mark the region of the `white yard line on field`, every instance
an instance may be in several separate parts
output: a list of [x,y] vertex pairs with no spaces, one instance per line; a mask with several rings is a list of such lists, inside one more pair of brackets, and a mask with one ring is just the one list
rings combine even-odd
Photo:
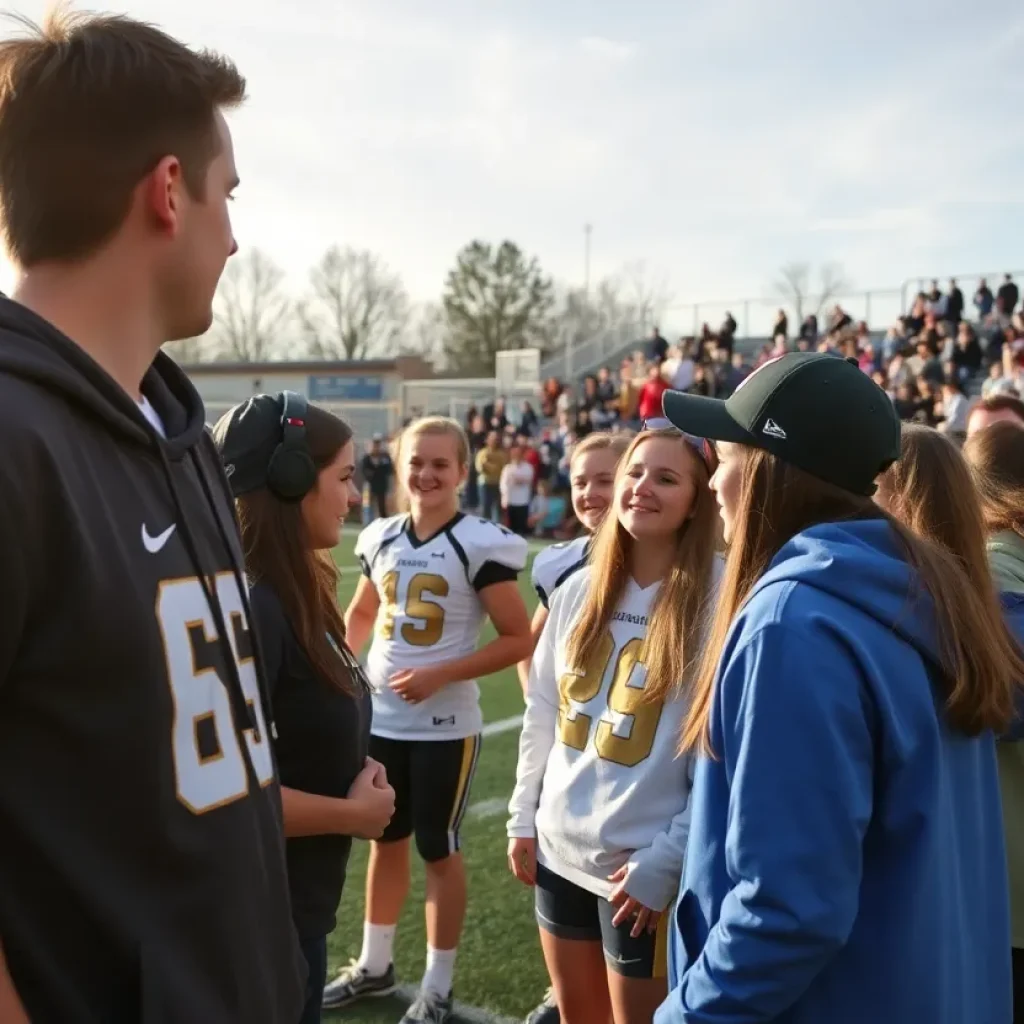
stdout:
[[482,736],[486,737],[499,734],[521,728],[523,719],[523,715],[519,714],[507,718],[485,724],[482,730]]

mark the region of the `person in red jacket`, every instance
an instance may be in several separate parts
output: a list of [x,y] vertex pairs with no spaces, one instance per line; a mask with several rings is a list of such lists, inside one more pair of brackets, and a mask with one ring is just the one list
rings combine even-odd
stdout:
[[639,414],[642,421],[662,416],[662,396],[669,387],[661,375],[659,365],[651,364],[648,370],[648,377],[641,390],[639,402]]

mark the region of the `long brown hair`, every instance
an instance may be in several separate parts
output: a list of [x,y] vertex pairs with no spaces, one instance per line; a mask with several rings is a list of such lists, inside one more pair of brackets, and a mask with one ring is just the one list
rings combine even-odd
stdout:
[[998,421],[971,435],[965,443],[963,451],[979,494],[985,526],[989,533],[1012,531],[1024,538],[1024,427],[1012,421]]
[[982,594],[967,578],[958,558],[941,546],[920,537],[876,505],[871,498],[856,495],[819,480],[764,451],[744,446],[741,488],[732,540],[709,640],[698,669],[693,699],[682,733],[680,747],[712,756],[710,719],[718,667],[730,627],[739,610],[779,550],[795,535],[817,524],[883,517],[888,521],[916,574],[919,589],[931,597],[940,641],[946,717],[950,727],[970,737],[989,729],[1003,732],[1013,716],[1016,680],[1024,677],[1024,665],[1017,651],[1007,648],[1005,626],[992,589]]
[[[616,477],[616,491],[636,448],[652,438],[674,439],[684,448],[693,467],[694,503],[690,517],[677,531],[674,563],[660,586],[652,608],[640,658],[646,669],[645,701],[654,702],[666,699],[685,684],[697,656],[705,627],[718,515],[708,484],[708,469],[688,442],[674,428],[646,431],[635,437],[619,461]],[[615,509],[611,509],[598,529],[591,559],[592,584],[588,588],[581,614],[569,637],[566,648],[567,663],[581,666],[600,642],[625,591],[629,578],[629,556],[634,540],[620,524]]]
[[[316,673],[343,692],[357,694],[362,684],[332,646],[331,639],[341,649],[345,644],[345,628],[337,600],[338,570],[329,552],[315,550],[310,545],[300,502],[283,502],[265,487],[236,498],[236,505],[245,555],[246,571],[253,583],[264,581],[272,588]],[[318,471],[328,466],[354,435],[346,421],[310,403],[306,416],[306,438],[309,452]]]
[[967,463],[957,446],[945,435],[924,425],[904,424],[901,433],[901,456],[878,480],[877,500],[889,513],[919,536],[941,545],[956,556],[974,587],[984,593],[993,588],[987,561],[984,529],[979,502]]

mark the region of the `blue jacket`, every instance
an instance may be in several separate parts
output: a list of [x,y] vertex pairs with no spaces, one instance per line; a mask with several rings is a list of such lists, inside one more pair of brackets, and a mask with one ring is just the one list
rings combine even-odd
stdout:
[[655,1024],[1005,1024],[1012,1019],[1007,876],[993,735],[970,739],[953,733],[945,726],[935,685],[938,639],[929,598],[913,596],[914,575],[882,519],[816,526],[798,535],[780,551],[732,626],[721,659],[712,714],[713,759],[700,759],[691,798],[693,816],[670,953],[670,994],[655,1016]]

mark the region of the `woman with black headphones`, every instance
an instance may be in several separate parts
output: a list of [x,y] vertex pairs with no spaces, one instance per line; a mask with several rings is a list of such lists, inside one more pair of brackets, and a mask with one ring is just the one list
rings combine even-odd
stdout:
[[372,710],[367,680],[346,642],[342,616],[336,602],[337,570],[331,555],[350,507],[361,501],[354,483],[355,452],[351,429],[345,422],[289,391],[274,396],[258,395],[228,411],[213,430],[235,498],[244,547],[256,641],[254,652],[260,661],[281,785],[284,832],[294,922],[309,968],[306,1006],[299,1024],[319,1023],[326,970],[326,936],[333,930],[352,838],[376,839],[382,834],[394,811],[394,795],[382,766],[366,757]]

